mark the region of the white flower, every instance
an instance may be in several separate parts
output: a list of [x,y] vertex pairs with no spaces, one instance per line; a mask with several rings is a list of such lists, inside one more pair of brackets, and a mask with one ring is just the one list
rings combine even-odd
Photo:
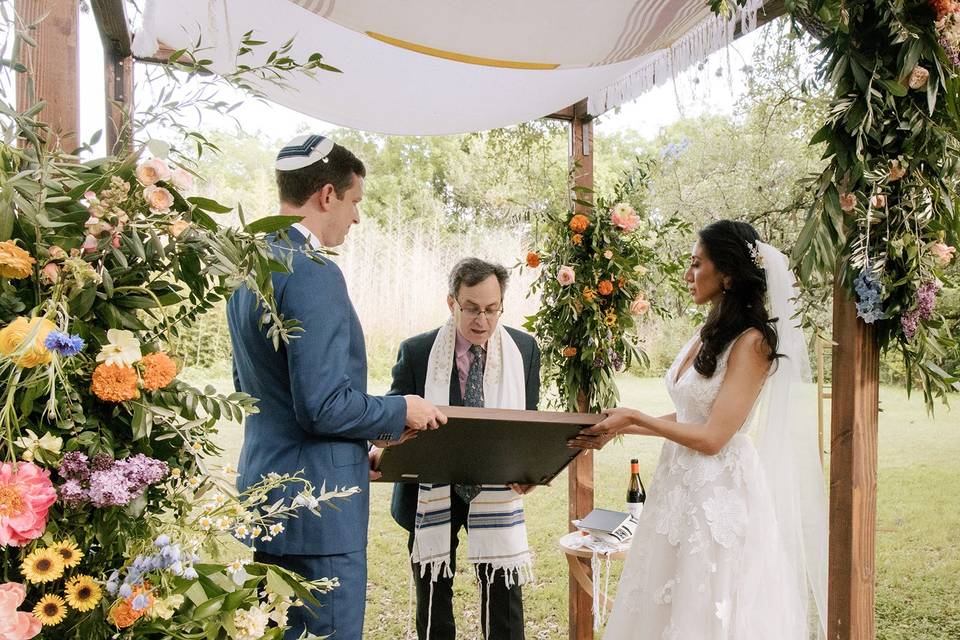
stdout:
[[278,522],[269,526],[269,533],[273,536],[278,535],[284,531],[284,527],[283,524]]
[[141,347],[140,343],[132,331],[111,328],[107,333],[108,344],[104,345],[96,358],[97,362],[104,362],[112,365],[129,367],[142,358]]
[[247,537],[250,533],[250,531],[246,525],[241,524],[234,528],[234,533],[235,537],[242,539]]
[[25,461],[31,461],[35,458],[43,458],[43,453],[46,452],[56,456],[60,454],[63,442],[62,438],[48,433],[39,436],[30,429],[25,429],[27,435],[19,437],[15,442],[15,444],[25,450],[22,456]]
[[293,501],[293,505],[297,507],[306,507],[309,509],[316,509],[319,505],[318,499],[308,492],[304,491],[297,496]]
[[208,531],[212,528],[213,522],[208,516],[204,515],[205,516],[200,517],[198,521],[198,525],[202,531]]
[[249,609],[236,611],[234,615],[233,621],[236,631],[235,640],[258,640],[265,634],[266,626],[269,620],[268,615],[258,607],[253,607]]

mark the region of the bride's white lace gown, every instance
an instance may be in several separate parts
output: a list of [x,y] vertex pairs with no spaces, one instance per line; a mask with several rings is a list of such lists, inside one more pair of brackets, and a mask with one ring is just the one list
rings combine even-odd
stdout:
[[[648,496],[623,572],[604,637],[608,640],[807,640],[804,609],[798,590],[789,584],[786,557],[781,546],[767,483],[752,440],[748,433],[750,419],[717,455],[707,455],[666,440],[656,470],[648,488]],[[677,410],[678,423],[706,423],[724,378],[731,346],[720,355],[714,375],[705,379],[691,366],[676,380],[682,362],[696,341],[697,334],[685,346],[666,374],[667,388]]]

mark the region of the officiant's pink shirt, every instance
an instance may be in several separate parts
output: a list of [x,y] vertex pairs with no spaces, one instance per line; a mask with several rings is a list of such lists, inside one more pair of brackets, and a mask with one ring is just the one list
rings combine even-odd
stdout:
[[470,368],[474,358],[473,354],[469,350],[472,345],[469,341],[460,334],[459,330],[457,330],[456,339],[455,356],[460,385],[461,394],[461,398],[465,398],[465,390]]

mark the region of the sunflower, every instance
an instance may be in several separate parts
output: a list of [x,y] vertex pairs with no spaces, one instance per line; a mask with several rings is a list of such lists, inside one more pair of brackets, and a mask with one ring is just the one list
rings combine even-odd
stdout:
[[50,547],[50,549],[60,554],[65,568],[71,568],[76,566],[84,556],[83,552],[79,550],[75,542],[71,540],[65,540]]
[[37,584],[58,579],[63,575],[64,563],[61,555],[53,549],[43,548],[34,551],[25,558],[21,564],[21,572],[29,582]]
[[84,612],[93,609],[99,602],[102,596],[101,590],[98,584],[89,575],[80,575],[68,582],[65,589],[66,599],[70,606],[79,611]]
[[66,603],[63,598],[57,595],[48,594],[41,599],[33,609],[33,613],[40,621],[45,626],[52,626],[60,623],[65,617],[67,613]]

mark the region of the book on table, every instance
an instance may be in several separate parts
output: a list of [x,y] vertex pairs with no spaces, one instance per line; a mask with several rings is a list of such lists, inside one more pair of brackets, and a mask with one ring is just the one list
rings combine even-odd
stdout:
[[581,451],[567,446],[567,441],[582,429],[594,425],[602,419],[601,414],[592,414],[465,407],[438,407],[448,417],[448,422],[437,429],[419,432],[415,438],[384,450],[377,469],[382,475],[378,482],[413,482],[439,484],[510,484],[545,485],[558,475]]
[[595,508],[575,525],[580,529],[588,532],[599,539],[609,542],[623,543],[633,537],[638,521],[632,514],[604,509]]

